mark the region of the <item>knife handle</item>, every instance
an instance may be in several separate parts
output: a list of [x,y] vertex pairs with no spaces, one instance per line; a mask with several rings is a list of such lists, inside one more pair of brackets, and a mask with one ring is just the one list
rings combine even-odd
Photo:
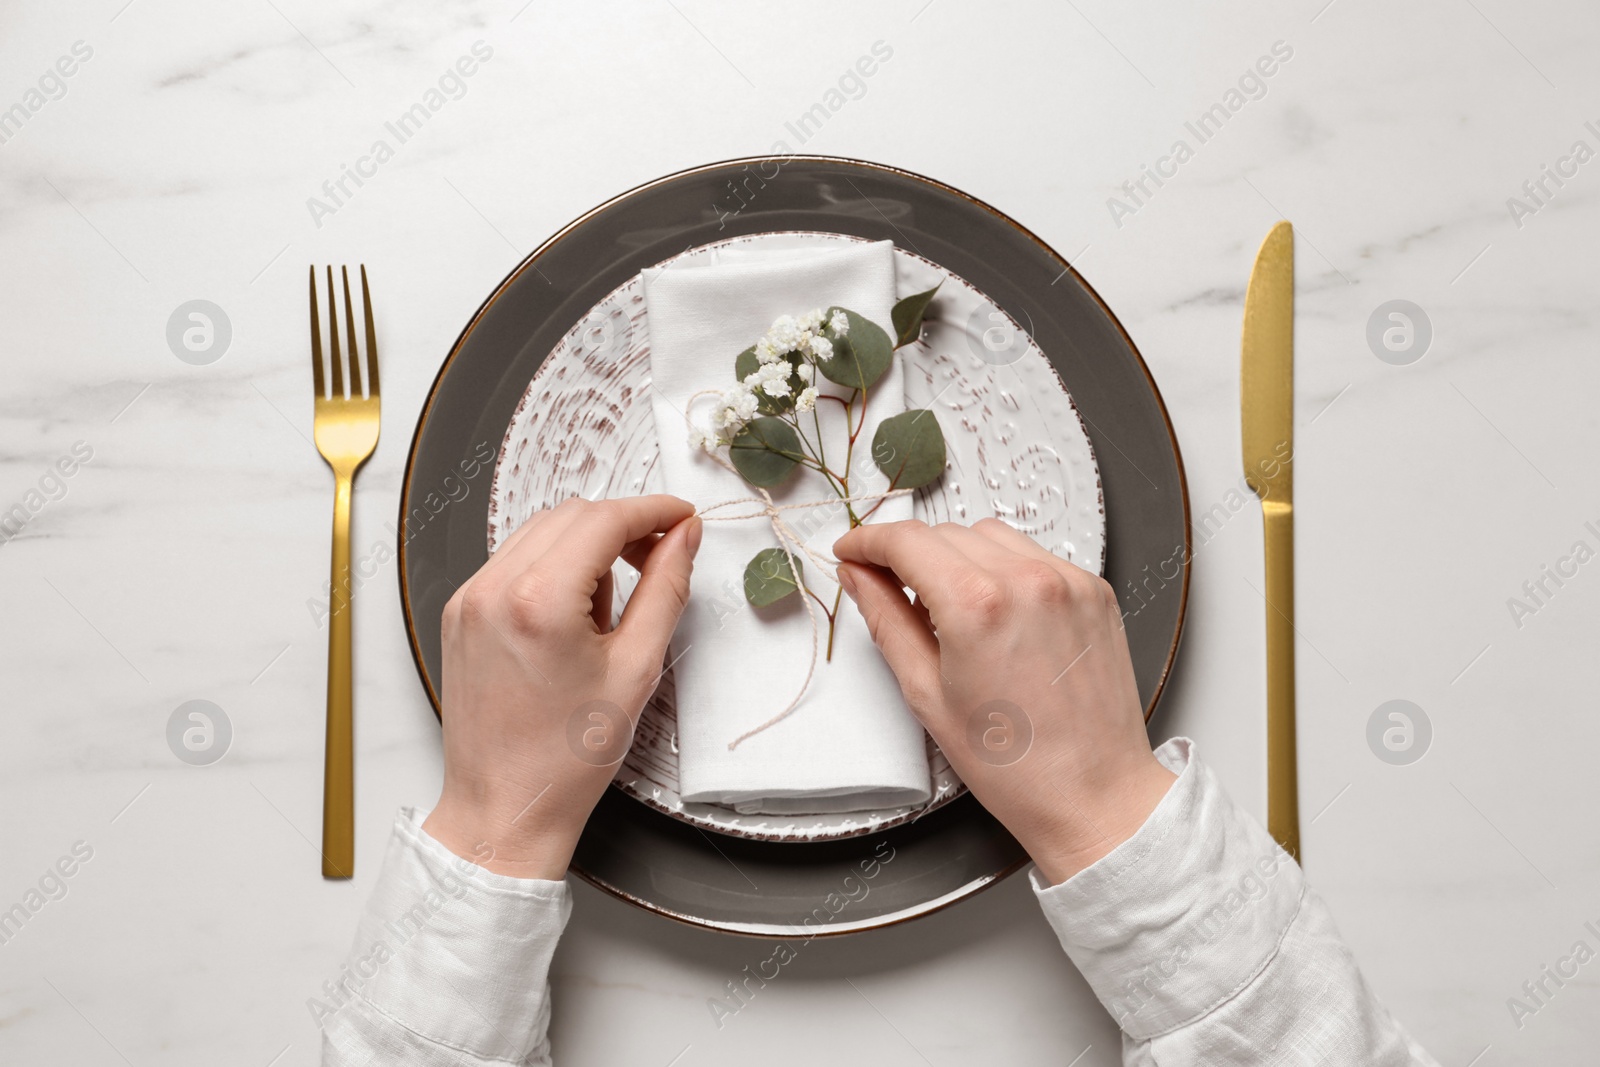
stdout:
[[1295,861],[1300,862],[1295,693],[1294,550],[1293,508],[1288,502],[1263,501],[1265,574],[1267,677],[1267,734],[1268,832]]

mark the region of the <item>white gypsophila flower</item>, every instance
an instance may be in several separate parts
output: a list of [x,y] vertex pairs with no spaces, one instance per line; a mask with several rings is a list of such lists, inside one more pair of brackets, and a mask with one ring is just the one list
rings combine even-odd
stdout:
[[789,378],[792,372],[792,366],[786,359],[777,363],[761,366],[755,375],[759,380],[758,388],[770,396],[785,396],[790,394]]
[[796,410],[802,412],[811,411],[815,406],[818,395],[817,389],[812,386],[803,389],[798,396],[796,402]]
[[794,350],[800,341],[801,328],[793,317],[788,315],[781,315],[773,323],[765,339],[778,354],[784,354]]
[[749,386],[742,383],[723,392],[719,399],[719,405],[713,417],[714,425],[719,429],[736,430],[756,415],[758,407],[758,401],[753,389]]
[[707,431],[696,425],[690,425],[688,432],[688,442],[691,449],[700,449],[709,452],[713,450],[719,442],[717,435]]
[[756,342],[755,351],[759,363],[764,364],[774,363],[781,358],[780,353],[776,350],[768,337],[764,337]]
[[849,323],[848,318],[843,310],[835,310],[829,321],[829,327],[835,335],[840,337],[848,335],[849,330]]
[[833,356],[833,344],[825,337],[817,336],[812,339],[810,346],[811,352],[817,359],[825,362],[830,360]]
[[803,362],[796,367],[795,372],[802,382],[809,384],[814,380],[815,368],[810,362]]
[[737,416],[741,422],[746,422],[755,417],[758,411],[758,399],[753,390],[747,389],[742,389],[739,395],[736,408]]
[[800,328],[807,331],[814,331],[819,330],[825,317],[823,309],[817,308],[807,312],[798,319]]

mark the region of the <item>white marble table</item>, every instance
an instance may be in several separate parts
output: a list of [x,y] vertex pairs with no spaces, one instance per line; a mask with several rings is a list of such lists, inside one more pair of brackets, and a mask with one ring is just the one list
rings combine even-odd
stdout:
[[[297,0],[88,0],[5,6],[0,25],[0,128],[0,333],[0,511],[21,504],[26,524],[0,547],[0,909],[57,890],[0,948],[0,1062],[298,1066],[317,1063],[318,1033],[305,1003],[336,973],[398,806],[432,802],[440,779],[437,728],[405,647],[393,562],[378,562],[357,603],[359,878],[339,886],[317,876],[324,634],[311,609],[325,576],[331,480],[311,446],[303,281],[307,261],[370,264],[385,341],[384,440],[357,489],[357,554],[386,555],[409,432],[438,363],[480,298],[540,239],[605,197],[682,166],[800,144],[794,123],[822,102],[804,149],[890,162],[946,180],[1005,209],[1075,260],[1133,333],[1166,395],[1184,451],[1199,531],[1187,639],[1154,732],[1190,734],[1248,807],[1264,809],[1261,543],[1254,505],[1238,506],[1237,358],[1242,293],[1256,244],[1281,213],[1297,223],[1299,262],[1299,689],[1306,864],[1377,990],[1447,1066],[1576,1062],[1593,1057],[1600,961],[1514,1015],[1507,1002],[1583,941],[1600,950],[1600,836],[1592,796],[1600,564],[1569,559],[1577,541],[1600,549],[1594,241],[1600,222],[1599,20],[1588,5],[1300,0],[1206,5],[895,0],[868,12],[840,1],[772,14],[703,0],[567,5],[501,0],[430,6]],[[676,927],[583,887],[555,968],[555,1047],[561,1064],[1117,1064],[1116,1031],[1058,949],[1020,876],[941,915],[881,933],[817,944],[720,1030],[705,1003],[771,946]],[[176,759],[165,735],[174,708],[196,698],[223,707],[234,731],[225,759],[201,768]],[[1414,700],[1434,727],[1425,759],[1395,767],[1368,748],[1368,717],[1389,699]],[[1421,362],[1391,366],[1368,348],[1368,316],[1393,298],[1424,308],[1434,336]],[[228,350],[206,366],[178,360],[166,341],[168,316],[194,298],[215,302],[232,323]],[[387,130],[480,40],[492,53],[404,144]],[[1227,95],[1276,41],[1291,51],[1252,99]],[[857,93],[839,77],[879,40],[893,53]],[[1202,141],[1186,124],[1229,101],[1241,105]],[[369,176],[334,203],[322,187],[358,164]],[[381,137],[393,158],[361,163]]]

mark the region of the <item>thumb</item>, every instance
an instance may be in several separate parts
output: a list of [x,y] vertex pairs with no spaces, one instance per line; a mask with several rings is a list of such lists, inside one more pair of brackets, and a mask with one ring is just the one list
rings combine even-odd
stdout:
[[614,637],[642,662],[659,668],[671,636],[688,602],[693,561],[703,536],[703,521],[695,515],[675,525],[651,547],[640,568],[641,576],[614,631]]
[[912,605],[899,583],[881,568],[853,563],[841,563],[837,569],[840,584],[859,610],[873,639],[893,672],[912,709],[920,714],[925,701],[936,699],[941,690],[940,650],[938,641],[929,624],[925,614]]

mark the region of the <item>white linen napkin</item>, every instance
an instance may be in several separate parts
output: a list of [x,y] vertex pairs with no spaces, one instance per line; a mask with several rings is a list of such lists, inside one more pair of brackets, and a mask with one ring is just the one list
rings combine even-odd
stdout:
[[[921,804],[930,797],[930,780],[923,730],[907,708],[893,676],[847,597],[842,600],[831,663],[824,659],[828,623],[817,608],[819,650],[816,671],[802,701],[789,717],[729,751],[729,743],[781,711],[804,684],[813,641],[811,622],[798,596],[758,610],[743,598],[743,572],[752,555],[779,542],[765,517],[733,522],[708,522],[695,564],[690,603],[673,637],[681,795],[685,801],[723,804],[748,813],[787,814],[842,812]],[[833,306],[847,307],[892,333],[891,313],[896,294],[892,244],[813,239],[783,248],[720,249],[680,264],[643,271],[653,385],[651,400],[666,490],[701,506],[758,495],[755,489],[688,443],[687,406],[693,393],[731,386],[735,356],[765,334],[777,316]],[[877,423],[905,409],[901,364],[899,359],[870,391],[865,424],[856,444],[851,491],[858,494],[885,490],[888,481],[870,463],[870,446]],[[811,531],[807,544],[829,558],[832,542],[849,527],[843,507],[787,512],[791,524]],[[779,504],[837,498],[819,473],[801,468],[772,493]],[[827,402],[817,406],[830,467],[843,468],[844,408]],[[910,495],[885,500],[872,521],[891,521],[912,517]],[[829,606],[837,586],[805,560],[801,576]],[[707,425],[712,397],[704,397],[694,409],[700,425]],[[819,387],[842,395],[847,392],[817,376]],[[719,513],[749,513],[750,505]]]

